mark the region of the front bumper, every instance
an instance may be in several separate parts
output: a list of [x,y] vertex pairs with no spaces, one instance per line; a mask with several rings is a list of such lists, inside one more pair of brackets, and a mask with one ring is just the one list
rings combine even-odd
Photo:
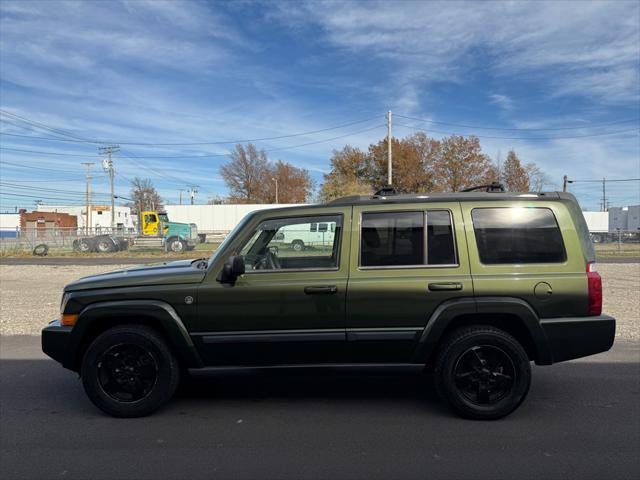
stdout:
[[615,318],[605,315],[600,316],[544,319],[539,320],[547,339],[551,356],[551,363],[554,363],[584,357],[609,350],[613,344],[615,335]]
[[44,353],[53,359],[61,363],[65,367],[70,368],[72,356],[72,353],[68,347],[72,329],[73,327],[61,325],[59,320],[55,320],[42,330],[42,349]]

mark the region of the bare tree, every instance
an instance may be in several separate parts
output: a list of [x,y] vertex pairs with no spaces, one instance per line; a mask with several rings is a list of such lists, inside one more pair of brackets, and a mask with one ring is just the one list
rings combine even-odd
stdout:
[[270,171],[269,164],[266,153],[262,150],[258,150],[251,142],[246,148],[239,144],[235,148],[229,156],[231,160],[220,168],[220,173],[230,191],[229,199],[237,203],[267,203],[269,195],[269,177]]
[[528,177],[529,187],[531,191],[538,192],[542,191],[545,187],[551,183],[549,176],[540,169],[534,162],[529,162],[524,167],[527,177]]
[[149,178],[143,178],[135,177],[131,182],[130,198],[134,201],[130,205],[134,213],[139,214],[141,210],[156,210],[160,209],[162,203],[162,199]]
[[230,191],[228,201],[236,203],[273,203],[276,199],[276,180],[278,187],[278,202],[283,203],[302,203],[311,195],[314,184],[307,170],[298,168],[286,162],[279,160],[274,164],[269,161],[264,150],[259,150],[252,144],[248,144],[246,148],[238,144],[230,155],[230,161],[220,168],[220,173]]

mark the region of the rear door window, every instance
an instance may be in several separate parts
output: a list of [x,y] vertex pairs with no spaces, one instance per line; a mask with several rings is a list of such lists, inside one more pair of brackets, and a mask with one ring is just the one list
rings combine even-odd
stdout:
[[446,210],[429,210],[425,211],[362,213],[360,256],[360,266],[365,267],[423,266],[432,265],[456,265],[456,251],[450,212]]
[[515,207],[513,208],[478,208],[472,210],[473,227],[480,260],[484,264],[520,264],[543,263],[563,263],[566,259],[566,253],[561,233],[552,210],[545,208],[533,208]]

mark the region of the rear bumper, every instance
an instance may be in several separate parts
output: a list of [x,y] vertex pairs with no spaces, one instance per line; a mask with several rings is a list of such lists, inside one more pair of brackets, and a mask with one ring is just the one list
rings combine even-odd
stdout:
[[600,316],[544,319],[539,320],[548,342],[551,359],[550,364],[583,357],[607,351],[613,345],[615,334],[615,318],[605,315]]
[[55,320],[42,330],[42,335],[41,339],[43,352],[50,357],[60,363],[65,367],[70,368],[71,364],[70,360],[69,339],[71,335],[72,326],[62,326],[58,320]]

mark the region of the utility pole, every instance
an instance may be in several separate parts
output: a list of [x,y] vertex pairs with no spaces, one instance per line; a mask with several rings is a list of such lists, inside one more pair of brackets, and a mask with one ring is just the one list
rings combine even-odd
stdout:
[[191,205],[194,205],[194,199],[196,194],[198,193],[197,186],[191,186],[189,190],[190,197],[190,201]]
[[567,191],[568,177],[569,176],[565,175],[563,177],[563,192],[565,192]]
[[603,212],[607,211],[606,191],[606,180],[603,176],[602,183],[602,193],[603,197],[602,198],[602,210]]
[[278,193],[278,179],[274,177],[274,178],[271,179],[275,182],[275,204],[278,204],[279,202]]
[[391,186],[392,184],[392,112],[389,110],[387,114],[387,128],[388,132],[387,136],[388,148],[388,185]]
[[80,163],[86,168],[86,209],[85,230],[85,234],[89,236],[90,214],[90,203],[89,199],[90,191],[90,173],[91,167],[95,164],[92,162],[84,162]]
[[182,205],[182,192],[185,190],[183,189],[179,189],[179,205]]
[[104,170],[108,173],[110,181],[111,195],[111,233],[113,234],[115,231],[115,205],[114,182],[114,174],[115,176],[113,165],[112,154],[119,151],[120,147],[117,145],[109,145],[104,147],[100,147],[99,150],[100,154],[108,156],[103,162],[103,166]]

